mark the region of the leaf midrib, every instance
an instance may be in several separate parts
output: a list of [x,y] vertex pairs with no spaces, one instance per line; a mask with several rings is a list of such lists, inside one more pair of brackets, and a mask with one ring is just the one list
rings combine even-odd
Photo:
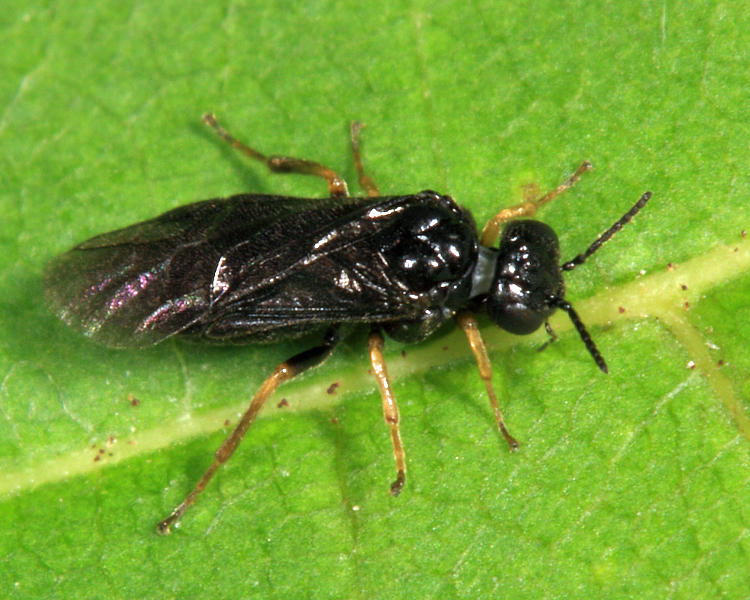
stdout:
[[[707,350],[706,339],[688,320],[685,313],[689,306],[695,306],[710,290],[747,274],[750,269],[750,242],[744,239],[737,244],[718,246],[683,263],[670,265],[662,271],[638,276],[631,282],[604,289],[588,299],[575,304],[589,326],[639,319],[659,319],[688,352],[695,364],[695,370],[706,378],[714,394],[729,410],[741,435],[750,440],[750,421],[730,380],[718,370]],[[200,436],[216,432],[226,420],[233,420],[246,409],[247,400],[199,414],[184,414],[165,424],[141,431],[109,447],[107,461],[93,462],[88,445],[51,459],[44,459],[32,465],[0,473],[0,495],[17,494],[73,476],[81,475]],[[342,394],[333,395],[326,393],[330,382],[321,378],[311,378],[290,384],[285,392],[291,410],[321,410],[341,402],[342,395],[358,395],[375,389],[374,380],[361,377],[357,369],[336,372]],[[426,342],[410,351],[408,359],[398,356],[388,357],[389,373],[393,380],[416,375],[428,369],[458,362],[467,359],[461,332],[456,330],[438,342]],[[495,328],[485,328],[483,335],[491,352],[506,350],[519,342],[519,338]],[[561,332],[571,329],[570,320],[559,314],[551,318],[553,329]],[[537,341],[545,335],[543,331],[525,339]]]

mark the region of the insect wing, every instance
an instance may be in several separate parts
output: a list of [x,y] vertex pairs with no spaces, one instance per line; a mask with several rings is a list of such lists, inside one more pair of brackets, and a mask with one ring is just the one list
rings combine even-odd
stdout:
[[329,199],[301,210],[270,224],[253,239],[236,245],[222,258],[225,277],[215,276],[215,292],[211,310],[190,331],[217,340],[263,341],[292,336],[328,324],[348,322],[380,322],[418,318],[424,306],[407,282],[395,277],[385,253],[404,236],[402,214],[417,204],[429,203],[437,210],[451,212],[458,208],[441,206],[446,201],[433,195],[408,196],[337,200],[333,207]]
[[223,208],[220,202],[205,201],[178,208],[153,219],[91,238],[51,261],[45,269],[45,288],[48,302],[61,319],[86,335],[103,344],[116,347],[150,345],[186,327],[206,309],[206,299],[198,286],[188,285],[186,290],[178,281],[190,281],[192,271],[209,264],[209,258],[201,243],[214,220],[221,214]]
[[[116,347],[151,345],[185,330],[205,331],[220,339],[238,337],[258,329],[273,329],[285,324],[347,320],[366,320],[372,317],[374,297],[378,306],[388,305],[388,275],[370,264],[377,245],[377,236],[410,197],[369,199],[329,199],[321,200],[253,195],[241,195],[225,199],[204,201],[177,208],[153,219],[92,238],[53,260],[45,270],[45,285],[48,301],[61,319],[99,343]],[[340,292],[341,263],[350,266],[350,292],[368,290],[367,294],[347,299]]]

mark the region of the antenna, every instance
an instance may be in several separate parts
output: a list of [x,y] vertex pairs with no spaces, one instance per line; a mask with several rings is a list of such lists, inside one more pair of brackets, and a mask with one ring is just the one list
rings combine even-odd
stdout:
[[574,309],[571,304],[562,298],[552,297],[549,302],[568,314],[579,335],[590,354],[601,371],[608,374],[608,368],[606,363],[583,323]]
[[629,210],[608,229],[598,237],[596,241],[590,245],[588,249],[571,260],[561,265],[561,269],[565,271],[573,270],[577,266],[583,263],[617,232],[633,219],[638,212],[644,207],[651,197],[651,192],[647,190],[640,198]]

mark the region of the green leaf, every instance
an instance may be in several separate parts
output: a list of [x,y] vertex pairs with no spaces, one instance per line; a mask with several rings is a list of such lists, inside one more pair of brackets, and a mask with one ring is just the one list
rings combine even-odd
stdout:
[[[750,15],[737,4],[587,3],[304,3],[56,3],[9,0],[0,15],[0,417],[0,596],[12,598],[226,598],[745,597],[750,586],[748,445],[750,245],[743,232],[750,228],[747,53]],[[191,488],[253,393],[275,365],[300,349],[295,343],[243,348],[213,348],[170,341],[147,351],[100,349],[60,324],[44,307],[40,273],[45,262],[78,241],[191,201],[246,191],[323,197],[326,185],[312,178],[273,176],[221,144],[198,120],[209,109],[241,139],[263,150],[318,160],[356,181],[347,135],[349,120],[364,120],[365,164],[384,193],[397,194],[428,188],[451,194],[482,223],[501,208],[521,200],[530,184],[543,191],[557,185],[585,158],[597,169],[539,215],[558,231],[565,259],[579,253],[647,189],[655,192],[649,207],[588,262],[567,277],[568,294],[609,363],[610,376],[599,373],[563,314],[551,322],[561,339],[539,354],[544,332],[520,339],[484,326],[505,418],[523,447],[510,455],[496,430],[482,384],[461,333],[453,331],[414,347],[387,342],[386,355],[401,413],[409,476],[400,498],[388,495],[395,468],[377,389],[368,369],[364,335],[354,336],[325,365],[278,391],[231,460],[169,538],[155,535],[155,526]]]

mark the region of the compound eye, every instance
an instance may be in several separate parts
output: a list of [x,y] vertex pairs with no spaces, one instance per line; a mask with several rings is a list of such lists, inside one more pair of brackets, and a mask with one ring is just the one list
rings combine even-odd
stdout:
[[490,317],[498,326],[511,333],[518,335],[524,335],[532,333],[541,327],[546,317],[540,313],[522,304],[517,303],[513,304],[506,304],[502,306],[496,311],[490,311],[490,303],[488,303],[488,313]]
[[490,290],[486,300],[486,306],[487,314],[494,323],[508,332],[519,335],[524,335],[532,333],[540,327],[551,313],[552,309],[545,305],[539,305],[532,300],[532,294],[515,283],[507,280],[498,279]]

